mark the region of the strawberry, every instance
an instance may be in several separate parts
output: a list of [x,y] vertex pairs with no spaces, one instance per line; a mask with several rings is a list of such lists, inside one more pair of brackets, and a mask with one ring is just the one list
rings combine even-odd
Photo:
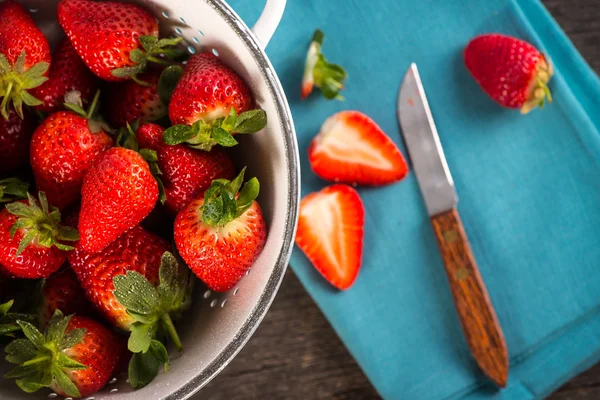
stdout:
[[247,85],[234,71],[225,65],[215,56],[211,53],[200,53],[190,58],[182,75],[172,94],[169,105],[169,117],[174,126],[166,130],[164,139],[167,144],[173,145],[186,142],[195,148],[208,151],[216,144],[228,147],[234,146],[238,142],[231,135],[237,133],[253,133],[263,129],[266,124],[266,113],[261,109],[252,110],[253,98]]
[[34,133],[31,143],[30,156],[31,164],[36,181],[39,190],[45,191],[50,203],[61,209],[78,200],[86,171],[100,158],[103,153],[113,145],[113,139],[103,130],[107,128],[94,117],[99,92],[98,91],[88,113],[82,109],[80,99],[74,103],[67,103],[72,110],[56,112],[43,121]]
[[38,86],[47,80],[46,76],[51,60],[50,48],[47,40],[43,34],[36,26],[32,18],[20,4],[13,0],[8,0],[0,3],[0,50],[0,98],[3,98],[0,106],[0,110],[5,119],[9,119],[9,103],[13,103],[18,115],[24,119],[22,103],[31,106],[38,105],[42,102],[32,96],[28,91]]
[[57,14],[59,23],[76,50],[90,70],[100,78],[109,81],[123,81],[129,79],[138,80],[137,75],[145,71],[148,62],[166,63],[161,54],[173,57],[182,53],[170,48],[181,42],[182,38],[158,40],[158,22],[150,12],[137,5],[112,1],[100,2],[88,0],[62,0],[58,6]]
[[204,195],[195,199],[179,212],[174,223],[174,241],[181,256],[194,273],[212,290],[219,292],[227,291],[237,284],[261,253],[266,241],[266,226],[260,206],[255,200],[259,191],[259,181],[255,178],[250,179],[238,194],[245,172],[245,167],[233,181],[219,179],[214,181]]
[[347,77],[346,71],[339,65],[328,63],[321,51],[324,35],[322,31],[317,29],[314,33],[307,53],[301,89],[301,98],[304,99],[311,93],[314,86],[320,88],[324,97],[330,100],[335,99],[343,100],[343,98],[339,93],[343,88],[344,81]]
[[44,113],[50,114],[64,109],[65,95],[70,92],[75,91],[79,92],[82,100],[86,103],[91,102],[98,86],[97,79],[90,71],[83,62],[71,44],[68,39],[63,39],[57,47],[53,54],[52,61],[48,76],[49,80],[29,92],[43,103],[33,108]]
[[29,184],[20,180],[20,179],[14,177],[10,177],[12,178],[0,179],[0,203],[14,202],[14,201],[27,198],[27,194],[29,186]]
[[132,150],[119,147],[115,147],[108,150],[87,172],[84,177],[81,195],[81,212],[79,221],[80,241],[82,248],[91,253],[99,252],[124,233],[138,224],[147,216],[154,207],[159,197],[159,190],[158,185],[151,172],[148,164],[140,154]]
[[56,310],[60,310],[64,313],[71,315],[76,314],[80,316],[87,315],[89,311],[89,304],[85,299],[85,295],[77,277],[68,264],[61,269],[53,274],[47,279],[43,283],[41,303],[39,309],[39,325],[45,327],[52,317]]
[[18,366],[6,374],[4,378],[17,378],[16,383],[24,392],[32,393],[44,387],[50,387],[56,394],[77,398],[86,397],[102,389],[111,378],[120,357],[120,337],[99,323],[90,318],[81,316],[65,316],[57,309],[43,334],[33,325],[24,321],[17,321],[27,338],[15,340],[6,347],[6,360]]
[[332,116],[325,121],[321,128],[320,132],[312,141],[308,151],[309,162],[315,174],[324,179],[337,182],[367,185],[385,185],[401,180],[407,175],[408,169],[405,159],[395,144],[381,129],[376,123],[367,116],[357,111],[343,111]]
[[193,282],[188,269],[178,263],[174,256],[168,252],[169,244],[163,239],[138,226],[128,231],[98,254],[91,254],[79,247],[68,257],[88,297],[97,308],[114,326],[131,332],[128,347],[134,354],[130,364],[130,379],[134,389],[144,386],[158,374],[158,366],[148,375],[141,375],[131,369],[141,362],[149,358],[158,360],[161,364],[169,362],[164,346],[153,337],[159,332],[168,335],[180,351],[182,346],[171,319],[176,318],[190,305]]
[[545,101],[551,102],[551,95],[547,85],[553,74],[552,65],[534,46],[520,39],[500,34],[487,34],[476,37],[469,42],[464,51],[464,61],[467,68],[484,91],[495,101],[504,107],[513,108],[520,108],[523,114],[527,113],[536,107],[542,107]]
[[167,108],[161,99],[158,92],[158,82],[162,72],[159,70],[151,70],[138,76],[140,79],[149,85],[141,85],[134,81],[113,84],[108,88],[104,103],[106,112],[105,113],[107,119],[114,127],[122,127],[129,123],[139,119],[140,123],[150,122],[159,119],[167,114]]
[[214,179],[233,179],[235,175],[235,169],[232,161],[220,148],[214,148],[208,152],[193,149],[181,144],[172,146],[166,145],[162,140],[164,128],[154,124],[145,124],[136,131],[140,146],[157,151],[157,164],[162,172],[161,179],[164,186],[166,201],[165,205],[168,211],[174,215],[196,197],[204,193]]
[[67,241],[73,241],[78,239],[77,231],[70,227],[60,225],[60,212],[54,207],[50,208],[44,192],[39,192],[39,202],[28,194],[28,204],[24,201],[19,201],[7,204],[5,209],[0,212],[0,270],[13,277],[35,279],[48,276],[60,268],[67,256],[66,252],[74,248],[63,243]]
[[337,184],[325,188],[319,192],[310,194],[303,198],[300,205],[300,213],[296,239],[296,243],[319,272],[324,276],[327,281],[337,288],[343,290],[350,288],[357,277],[361,264],[364,230],[364,210],[362,202],[357,192],[351,187],[341,184]]
[[10,106],[6,119],[0,117],[0,175],[17,172],[23,166],[27,163],[29,156],[29,148],[31,137],[36,127],[33,116],[27,109],[23,109],[23,119],[21,119],[16,111]]

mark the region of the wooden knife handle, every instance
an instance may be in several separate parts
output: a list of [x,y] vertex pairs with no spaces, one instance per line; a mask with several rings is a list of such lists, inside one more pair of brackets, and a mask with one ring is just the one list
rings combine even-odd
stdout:
[[506,343],[499,323],[478,269],[459,215],[456,208],[431,217],[431,221],[434,229],[445,267],[455,304],[463,330],[472,353],[479,366],[492,381],[501,387],[505,387],[507,382],[509,365]]

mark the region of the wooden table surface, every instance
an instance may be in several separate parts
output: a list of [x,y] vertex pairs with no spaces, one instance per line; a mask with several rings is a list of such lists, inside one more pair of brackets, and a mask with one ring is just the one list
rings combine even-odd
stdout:
[[[230,400],[255,399],[378,399],[378,395],[340,341],[314,302],[304,290],[293,272],[289,269],[271,309],[250,341],[230,365],[199,394],[197,398]],[[593,68],[600,73],[600,0],[542,0],[546,6]],[[548,399],[554,400],[600,400],[600,364],[566,384]]]

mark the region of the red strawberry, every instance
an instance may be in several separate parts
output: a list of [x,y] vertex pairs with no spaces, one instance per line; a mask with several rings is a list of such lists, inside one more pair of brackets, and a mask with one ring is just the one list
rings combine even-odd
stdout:
[[27,163],[29,156],[29,146],[31,138],[36,126],[33,117],[27,109],[23,110],[23,119],[20,118],[15,110],[10,106],[7,119],[0,118],[0,175],[16,172]]
[[158,93],[158,83],[161,72],[160,70],[152,70],[143,74],[139,75],[139,79],[149,85],[141,85],[134,81],[130,81],[111,85],[106,92],[105,102],[105,114],[109,123],[116,127],[122,127],[138,119],[143,123],[156,120],[167,114],[167,108],[161,99]]
[[113,294],[114,289],[113,280],[115,276],[124,274],[128,271],[135,271],[141,274],[155,286],[158,282],[159,269],[163,253],[170,250],[169,244],[162,238],[146,231],[141,226],[136,226],[125,233],[99,253],[91,254],[79,246],[68,255],[69,261],[80,282],[87,297],[91,302],[107,319],[111,324],[124,330],[128,330],[134,319],[127,313],[126,308],[117,301]]
[[36,26],[32,18],[20,4],[13,0],[8,0],[0,3],[0,59],[0,98],[2,98],[1,111],[4,118],[8,120],[9,103],[12,102],[18,114],[23,118],[22,103],[33,106],[41,103],[27,92],[40,85],[46,80],[45,76],[51,62],[50,47],[44,35]]
[[172,146],[166,145],[162,140],[164,128],[154,124],[147,124],[140,127],[137,132],[140,147],[149,148],[157,152],[157,163],[162,173],[160,177],[164,185],[166,200],[165,205],[170,213],[175,214],[196,197],[203,194],[214,179],[233,179],[235,175],[235,169],[232,161],[220,148],[214,148],[208,152],[193,149],[181,144]]
[[35,279],[49,276],[63,264],[66,258],[66,251],[73,248],[64,244],[65,241],[73,241],[78,239],[77,231],[72,228],[60,225],[60,214],[56,208],[50,208],[44,193],[39,192],[39,202],[28,194],[28,203],[21,201],[7,204],[5,209],[0,212],[0,269],[12,277]]
[[247,85],[234,71],[225,65],[215,56],[211,53],[200,53],[190,58],[182,75],[172,94],[169,105],[169,117],[174,126],[165,131],[165,143],[172,145],[188,142],[192,147],[203,150],[209,150],[216,144],[229,147],[238,143],[231,135],[237,133],[253,133],[262,129],[266,124],[266,113],[260,109],[248,111],[253,107],[253,98]]
[[356,191],[347,185],[339,184],[327,187],[319,192],[309,194],[301,201],[296,243],[319,272],[335,287],[342,290],[350,288],[357,277],[361,264],[364,230],[364,211],[361,199]]
[[83,101],[87,103],[91,102],[94,95],[97,89],[97,82],[96,78],[85,65],[71,44],[68,39],[63,39],[54,52],[52,60],[52,64],[48,74],[49,80],[29,92],[44,103],[34,108],[45,113],[50,114],[64,109],[65,95],[72,91],[78,91]]
[[158,40],[158,22],[151,13],[137,5],[111,1],[99,2],[88,0],[62,0],[59,4],[57,12],[59,22],[70,41],[90,70],[100,78],[110,81],[123,81],[131,78],[136,79],[137,74],[141,73],[146,69],[148,62],[160,58],[162,54],[170,55],[172,50],[167,47],[181,42],[182,38]]
[[119,147],[109,149],[88,171],[84,178],[82,189],[81,212],[79,221],[80,241],[82,248],[91,253],[99,252],[124,233],[138,224],[148,215],[155,205],[159,196],[158,185],[149,168],[148,164],[139,153],[129,149]]
[[113,145],[113,140],[91,116],[94,112],[98,94],[87,115],[79,106],[79,111],[59,111],[46,118],[34,133],[31,143],[30,159],[37,185],[39,190],[45,191],[50,203],[61,209],[77,200],[80,195],[85,173],[101,156],[108,149]]
[[[131,331],[127,348],[134,354],[129,366],[130,382],[135,389],[145,386],[158,374],[160,366],[168,362],[168,355],[164,345],[155,338],[159,332],[161,336],[166,334],[178,350],[182,351],[182,345],[172,321],[190,306],[193,283],[190,271],[185,265],[179,264],[174,256],[168,252],[169,246],[167,242],[137,226],[127,232],[98,254],[92,255],[79,248],[68,257],[88,297],[113,325],[122,329]],[[141,366],[146,366],[144,377],[134,371]]]
[[322,126],[320,132],[313,140],[308,150],[309,161],[312,169],[319,177],[331,181],[367,185],[385,185],[401,180],[407,175],[408,169],[405,159],[395,144],[381,129],[376,123],[367,116],[357,111],[343,111],[328,118]]
[[69,265],[65,265],[64,267],[52,275],[44,281],[42,292],[42,299],[39,311],[39,316],[40,326],[45,327],[57,309],[68,315],[75,314],[79,316],[85,315],[89,312],[88,303],[85,299],[85,294],[75,274]]
[[17,378],[16,384],[27,393],[35,392],[43,387],[49,387],[59,395],[77,398],[86,397],[102,389],[110,380],[121,355],[121,338],[116,334],[91,318],[79,316],[65,318],[61,312],[57,311],[52,318],[44,334],[28,322],[18,321],[27,339],[17,339],[6,347],[7,361],[18,365],[4,377],[7,378]]
[[537,106],[542,107],[546,99],[551,103],[551,95],[547,85],[553,73],[552,66],[545,56],[538,51],[534,46],[520,39],[500,34],[489,34],[476,37],[469,42],[464,52],[465,65],[482,88],[490,97],[504,107],[515,108],[520,108],[523,114],[527,113]]
[[312,92],[313,86],[320,88],[325,98],[330,99],[339,99],[343,100],[343,98],[339,93],[343,88],[344,81],[347,76],[346,71],[339,65],[328,63],[321,51],[324,35],[322,31],[317,29],[314,33],[307,54],[305,64],[305,68],[302,80],[301,93],[301,98],[304,99]]
[[238,194],[245,171],[245,167],[233,181],[221,180],[214,181],[203,197],[198,197],[178,213],[174,227],[174,239],[180,255],[196,275],[211,289],[218,292],[227,291],[237,284],[261,253],[266,241],[266,225],[259,205],[254,199],[258,196],[259,186],[258,180],[254,178],[247,182]]

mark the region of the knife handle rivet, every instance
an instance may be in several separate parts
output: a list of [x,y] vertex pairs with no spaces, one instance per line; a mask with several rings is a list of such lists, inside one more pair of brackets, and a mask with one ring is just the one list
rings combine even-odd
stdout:
[[467,279],[470,273],[468,269],[464,267],[462,267],[458,269],[455,274],[457,280],[461,281]]
[[447,243],[454,243],[458,238],[458,234],[456,231],[452,230],[448,230],[443,233],[445,239]]

